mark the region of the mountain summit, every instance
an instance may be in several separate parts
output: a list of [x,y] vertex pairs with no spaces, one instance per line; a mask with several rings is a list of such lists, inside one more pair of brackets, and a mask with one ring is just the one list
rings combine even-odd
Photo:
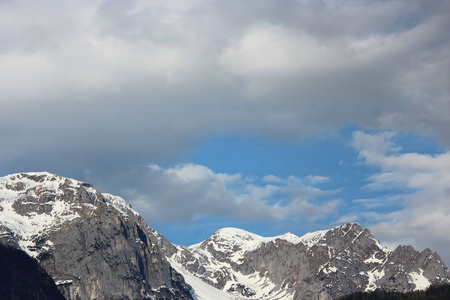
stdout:
[[424,289],[433,284],[450,283],[449,270],[437,254],[428,249],[417,251],[410,246],[400,246],[393,250],[383,247],[368,229],[364,229],[357,223],[345,224],[331,229],[309,233],[301,237],[288,233],[274,237],[264,237],[236,228],[226,228],[219,230],[203,242],[189,247],[174,245],[157,232],[148,227],[142,218],[122,198],[98,191],[90,184],[44,172],[14,174],[0,178],[0,243],[21,249],[37,260],[42,267],[54,280],[59,290],[66,299],[195,299],[200,300],[257,299],[332,299],[358,291],[370,291],[378,289],[403,292]]

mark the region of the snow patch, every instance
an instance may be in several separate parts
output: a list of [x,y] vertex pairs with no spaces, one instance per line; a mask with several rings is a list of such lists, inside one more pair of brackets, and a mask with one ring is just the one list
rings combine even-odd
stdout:
[[376,254],[378,253],[374,253],[371,257],[363,261],[364,263],[368,264],[372,263],[381,264],[383,263],[385,259],[380,259],[376,257]]
[[377,288],[377,281],[379,280],[385,275],[385,271],[383,270],[378,270],[375,268],[367,273],[368,277],[368,282],[367,286],[365,290],[366,292],[373,291]]
[[329,230],[322,230],[320,231],[319,231],[308,233],[299,238],[299,242],[301,242],[310,248],[315,245],[319,243],[319,242]]
[[419,272],[410,272],[408,275],[410,282],[415,284],[415,290],[426,290],[431,284],[429,280],[423,275],[423,270],[419,268]]
[[132,209],[131,205],[125,201],[122,197],[117,196],[107,193],[102,193],[103,198],[104,197],[108,204],[112,205],[115,208],[123,215],[127,216],[130,212],[137,216],[138,215],[140,215],[133,209]]
[[59,280],[55,281],[56,286],[57,285],[61,285],[70,284],[74,281],[72,280]]
[[199,278],[195,276],[187,271],[182,267],[172,258],[167,258],[172,267],[179,273],[183,275],[185,282],[189,284],[194,290],[190,292],[195,300],[209,300],[213,299],[218,300],[232,300],[236,299],[236,297],[226,292],[219,290],[203,281]]

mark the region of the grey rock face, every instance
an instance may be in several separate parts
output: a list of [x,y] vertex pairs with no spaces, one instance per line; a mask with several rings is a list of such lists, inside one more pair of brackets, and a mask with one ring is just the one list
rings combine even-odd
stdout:
[[[215,287],[252,299],[333,299],[357,291],[368,291],[379,289],[405,292],[425,288],[430,284],[450,283],[450,272],[437,254],[428,249],[417,251],[410,246],[400,246],[393,251],[382,246],[369,230],[362,228],[358,223],[350,223],[325,231],[309,234],[300,238],[290,234],[273,238],[264,238],[240,231],[232,233],[219,231],[202,243],[188,248],[181,246],[173,257],[189,271]],[[255,290],[255,294],[246,294],[244,289]],[[252,286],[244,286],[250,282]]]
[[[16,174],[0,180],[0,204],[3,208],[0,229],[0,243],[15,245],[23,249],[30,255],[36,258],[44,268],[54,279],[60,290],[67,299],[192,299],[189,286],[184,282],[184,278],[173,269],[167,261],[164,252],[160,249],[162,237],[146,225],[142,218],[127,205],[121,198],[98,192],[91,185],[45,173]],[[17,222],[8,220],[12,215]]]
[[[41,263],[54,277],[57,282],[68,282],[62,286],[69,299],[93,299],[101,297],[105,299],[143,299],[152,297],[152,293],[165,295],[164,298],[172,298],[168,294],[176,295],[181,293],[174,284],[178,280],[183,287],[182,281],[166,261],[163,255],[151,240],[155,238],[144,232],[146,226],[142,220],[123,219],[117,215],[116,211],[110,207],[100,205],[91,216],[82,218],[58,231],[51,233],[48,238],[53,242],[54,247],[39,256]],[[166,287],[170,291],[165,291]]]

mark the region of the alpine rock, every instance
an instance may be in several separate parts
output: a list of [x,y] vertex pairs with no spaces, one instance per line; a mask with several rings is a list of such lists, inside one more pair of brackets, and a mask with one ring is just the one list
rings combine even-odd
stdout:
[[172,244],[162,235],[148,227],[140,215],[122,198],[98,191],[90,184],[44,172],[13,174],[0,178],[0,243],[22,249],[39,263],[54,280],[59,290],[66,299],[191,299],[204,300],[259,299],[332,299],[358,291],[371,291],[380,289],[403,292],[424,289],[431,285],[450,283],[450,273],[438,254],[428,249],[419,252],[410,246],[400,246],[393,250],[383,247],[369,230],[363,228],[357,223],[348,223],[331,229],[309,233],[301,237],[289,233],[274,237],[264,237],[236,228],[226,228],[219,230],[203,242],[187,247]]

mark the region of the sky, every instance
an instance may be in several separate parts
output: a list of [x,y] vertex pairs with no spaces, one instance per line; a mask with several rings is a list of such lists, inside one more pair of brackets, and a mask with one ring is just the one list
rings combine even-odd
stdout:
[[266,237],[291,232],[299,235],[336,226],[346,222],[357,222],[371,230],[384,245],[393,248],[400,244],[410,244],[419,250],[429,248],[438,252],[450,266],[450,150],[450,1],[281,0],[211,1],[206,0],[142,1],[101,0],[21,1],[0,1],[0,176],[26,171],[45,171],[91,183],[100,191],[122,196],[141,214],[149,225],[177,244],[190,245],[201,241],[222,227],[238,227]]

